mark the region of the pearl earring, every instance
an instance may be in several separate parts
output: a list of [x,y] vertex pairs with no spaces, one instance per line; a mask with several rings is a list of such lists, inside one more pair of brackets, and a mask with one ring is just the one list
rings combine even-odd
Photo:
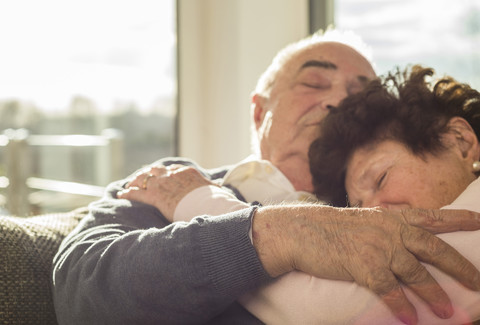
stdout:
[[474,173],[475,172],[480,172],[480,161],[474,161],[472,165]]

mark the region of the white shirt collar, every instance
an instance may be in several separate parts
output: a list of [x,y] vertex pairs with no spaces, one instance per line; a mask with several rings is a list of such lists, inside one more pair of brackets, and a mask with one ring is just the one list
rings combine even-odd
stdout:
[[282,172],[269,161],[259,159],[252,155],[235,165],[225,176],[223,180],[223,184],[232,185],[241,193],[248,202],[257,201],[264,205],[275,204],[282,202],[304,201],[313,202],[319,202],[313,194],[303,191],[296,191],[292,184]]

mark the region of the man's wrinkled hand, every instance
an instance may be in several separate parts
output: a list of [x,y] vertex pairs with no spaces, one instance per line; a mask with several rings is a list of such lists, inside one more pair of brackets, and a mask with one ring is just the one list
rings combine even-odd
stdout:
[[215,185],[209,180],[199,173],[199,171],[192,167],[180,165],[171,165],[169,166],[161,166],[149,168],[138,173],[133,180],[129,182],[124,190],[117,193],[118,198],[138,201],[155,206],[164,215],[166,219],[172,222],[175,210],[178,204],[183,197],[196,188],[206,185]]
[[[415,324],[417,320],[415,309],[405,296],[400,284],[407,286],[427,303],[435,314],[442,318],[450,317],[453,311],[449,298],[443,290],[420,262],[428,263],[449,274],[469,288],[480,291],[480,273],[473,265],[450,246],[424,229],[410,225],[407,221],[411,216],[400,211],[390,211],[379,209],[340,209],[323,206],[284,206],[259,208],[253,220],[253,239],[254,245],[265,268],[273,277],[295,269],[320,278],[343,280],[352,280],[368,288],[378,295],[399,319],[408,324]],[[431,230],[446,227],[430,224]],[[418,218],[415,223],[419,225],[423,224]]]

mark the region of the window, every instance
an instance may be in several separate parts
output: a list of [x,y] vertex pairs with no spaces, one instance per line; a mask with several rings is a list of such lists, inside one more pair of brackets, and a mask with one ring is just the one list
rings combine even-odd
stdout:
[[451,75],[460,81],[470,83],[473,87],[480,88],[480,2],[475,0],[460,0],[453,2],[449,0],[335,0],[335,15],[334,19],[336,27],[355,31],[372,47],[374,59],[377,65],[377,73],[382,74],[397,66],[402,68],[411,63],[418,63],[435,68],[436,72],[440,75],[446,74]]
[[[0,133],[8,129],[26,129],[32,135],[64,135],[69,134],[100,135],[104,130],[115,129],[120,131],[123,136],[123,165],[120,174],[125,176],[144,164],[175,153],[176,79],[176,61],[175,0],[85,0],[81,1],[59,0],[18,0],[1,2],[0,36],[2,47],[0,66]],[[47,146],[48,148],[35,148],[31,154],[31,161],[18,163],[32,164],[27,168],[33,172],[33,176],[103,186],[109,181],[96,166],[98,162],[94,148],[67,148],[59,146]],[[0,149],[1,159],[5,160],[5,150]],[[5,166],[1,166],[0,175],[5,175]]]

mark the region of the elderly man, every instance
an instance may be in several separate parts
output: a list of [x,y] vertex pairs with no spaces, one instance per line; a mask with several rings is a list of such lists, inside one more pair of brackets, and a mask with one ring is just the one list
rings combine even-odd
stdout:
[[[140,199],[159,193],[147,190],[149,182],[158,182],[169,169],[161,167],[147,170],[134,177],[111,184],[104,198],[90,206],[90,214],[64,242],[54,261],[54,296],[58,321],[62,324],[90,323],[113,324],[173,324],[202,323],[255,324],[259,321],[235,303],[240,296],[292,270],[298,270],[320,277],[355,281],[377,293],[399,318],[408,322],[415,322],[415,311],[402,292],[399,281],[412,288],[442,318],[452,314],[448,298],[417,259],[433,264],[472,288],[480,289],[480,273],[450,247],[420,227],[441,231],[456,231],[468,223],[471,229],[479,229],[479,221],[467,213],[456,213],[454,219],[440,213],[412,211],[399,217],[381,211],[345,210],[314,204],[259,207],[255,205],[216,217],[198,216],[190,222],[170,223],[171,217],[178,202],[200,182],[196,177],[189,182],[170,185],[157,200],[162,214],[155,206],[117,198],[118,191],[121,198]],[[369,61],[350,46],[332,40],[329,35],[317,35],[294,44],[281,51],[261,79],[253,97],[253,119],[258,141],[259,156],[235,165],[207,171],[184,159],[170,159],[157,162],[153,166],[179,164],[193,166],[211,180],[230,188],[234,195],[244,201],[265,203],[279,197],[283,200],[306,200],[312,190],[307,153],[319,122],[341,99],[363,87],[364,83],[375,76]],[[338,221],[353,212],[362,226],[355,229],[343,228]],[[432,227],[432,218],[439,218],[438,226]],[[128,181],[137,186],[125,190]],[[407,220],[419,227],[413,226],[402,220]]]

